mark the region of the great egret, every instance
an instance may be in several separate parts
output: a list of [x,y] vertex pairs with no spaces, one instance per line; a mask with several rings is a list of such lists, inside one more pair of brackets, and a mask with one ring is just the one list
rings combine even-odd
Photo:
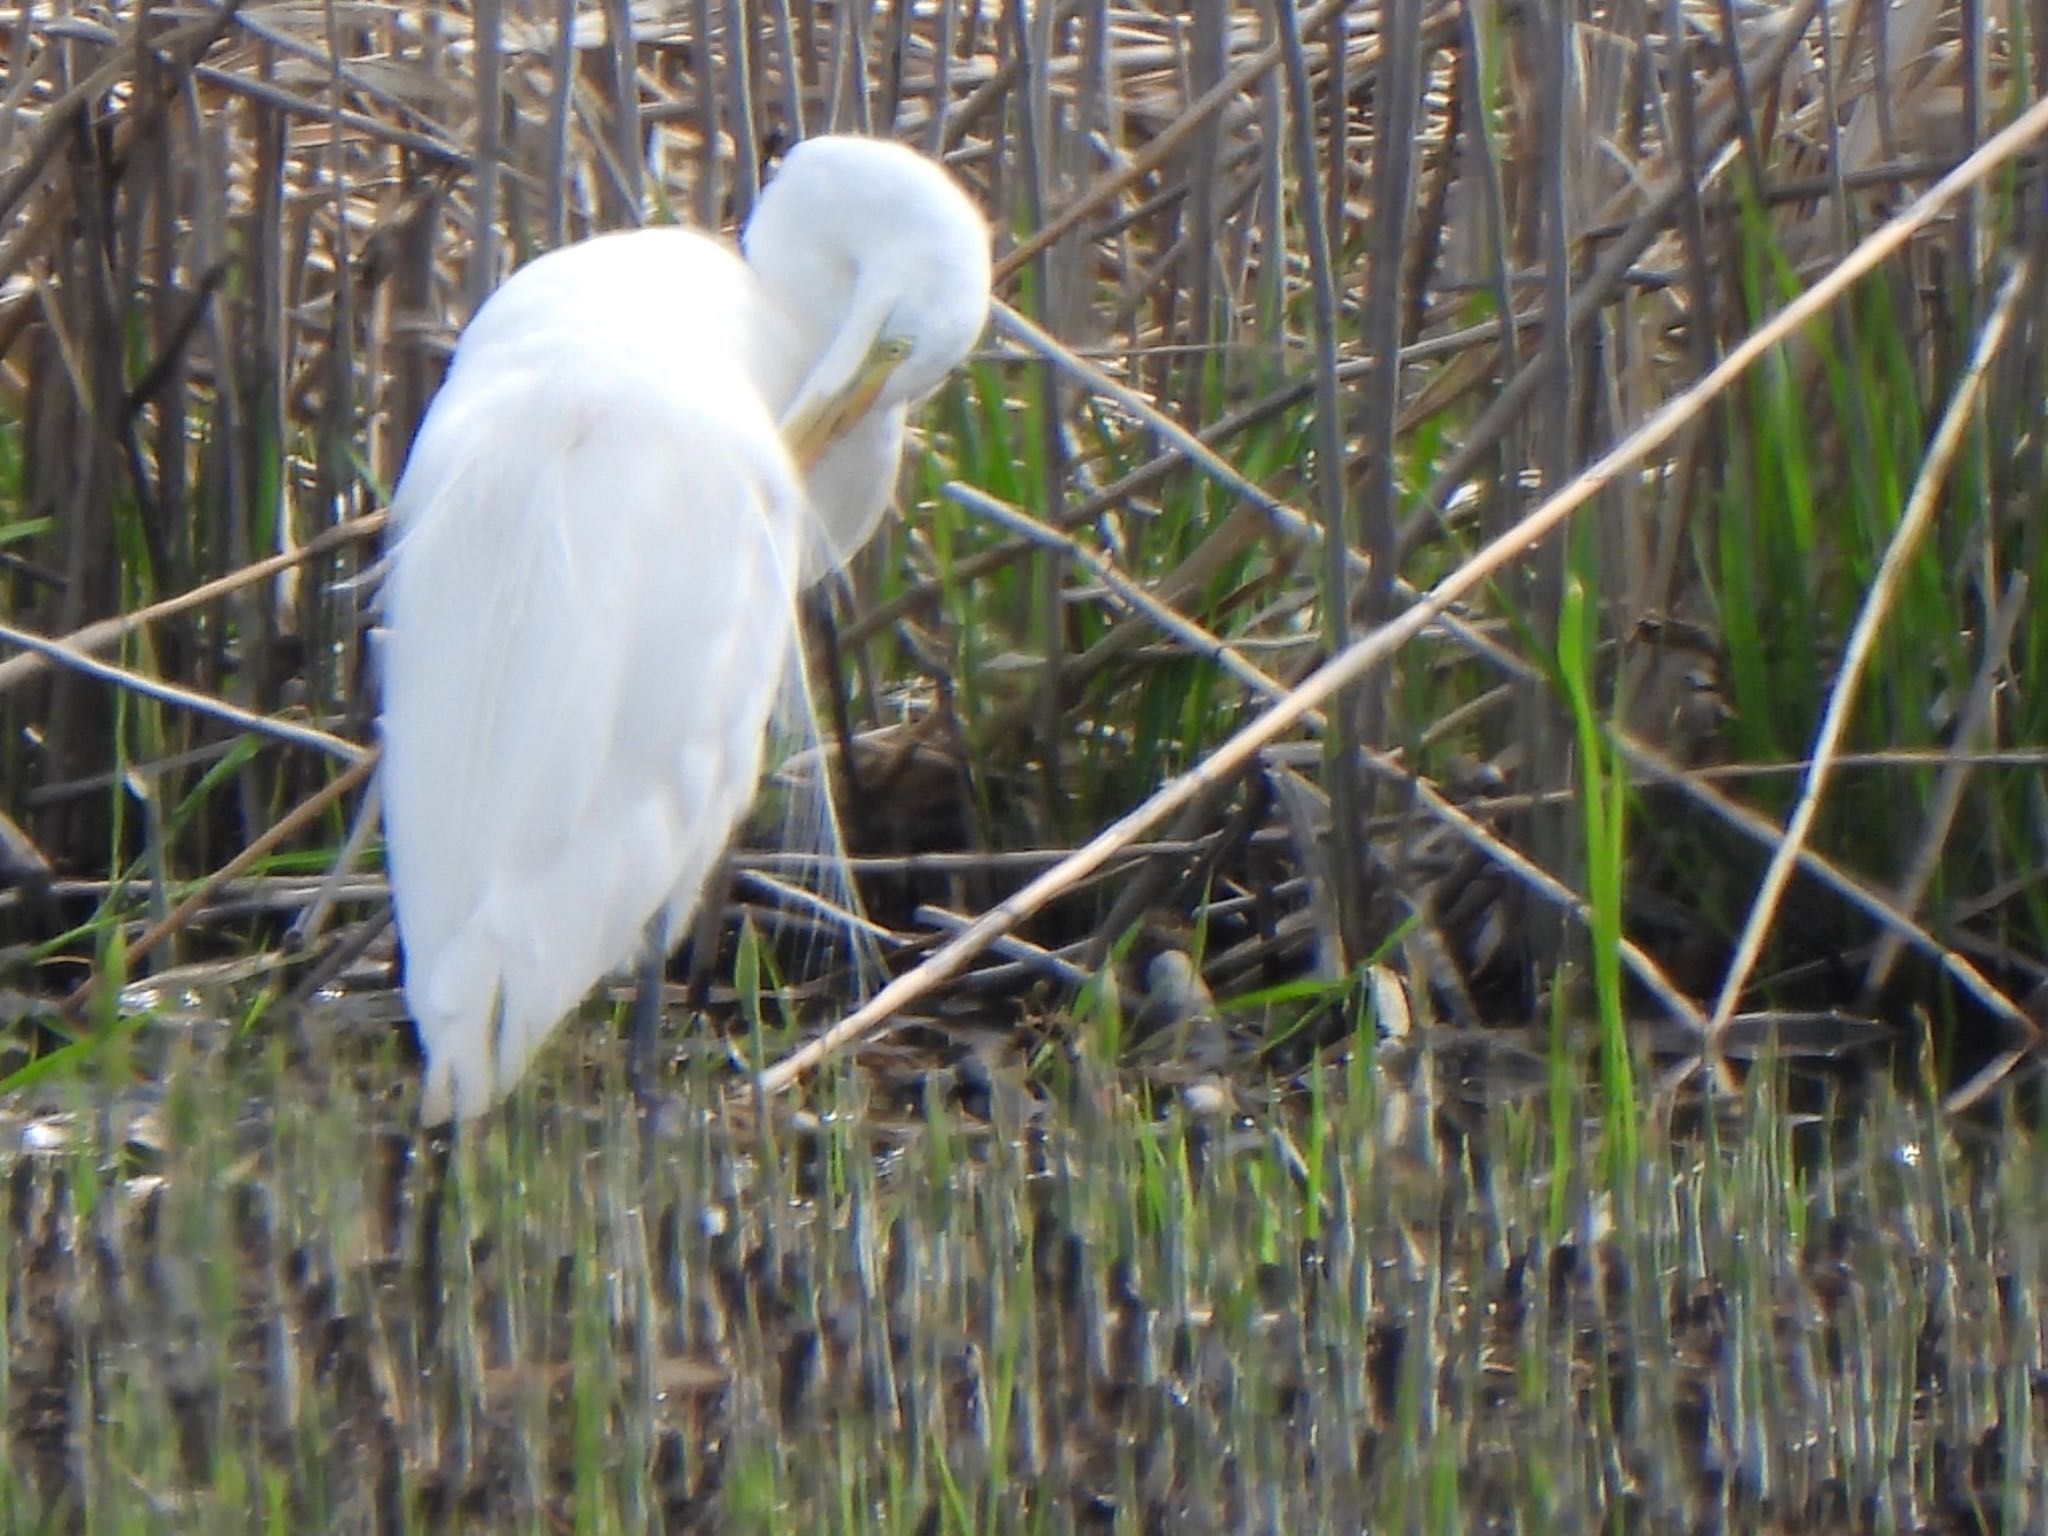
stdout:
[[508,1092],[559,1019],[642,945],[663,956],[757,787],[765,732],[794,648],[798,589],[843,562],[872,535],[893,487],[908,406],[933,391],[979,338],[990,302],[989,229],[971,201],[941,168],[900,145],[832,136],[798,145],[765,191],[736,253],[724,242],[676,228],[603,235],[538,258],[507,280],[467,325],[394,494],[381,603],[382,785],[389,876],[405,958],[405,996],[427,1058],[422,1119],[473,1118]]

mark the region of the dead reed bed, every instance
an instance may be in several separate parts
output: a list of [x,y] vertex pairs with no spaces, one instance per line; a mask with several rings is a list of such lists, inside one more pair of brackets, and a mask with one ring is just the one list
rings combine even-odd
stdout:
[[[0,130],[0,807],[8,826],[1,984],[26,1023],[10,1044],[18,1068],[81,1036],[47,1001],[171,963],[221,963],[271,997],[376,939],[376,881],[319,884],[341,842],[374,702],[363,637],[380,507],[463,317],[523,257],[593,231],[662,218],[735,227],[785,144],[825,128],[891,134],[943,156],[992,212],[1004,309],[975,367],[929,412],[893,533],[837,596],[853,841],[907,959],[1170,782],[1182,798],[1098,876],[1056,888],[954,995],[1046,1005],[1028,986],[1188,948],[1219,997],[1314,979],[1340,1001],[1371,959],[1419,1014],[1460,1024],[1593,1017],[1613,1062],[1642,1040],[1698,1060],[1791,1023],[1823,1054],[1870,1022],[1951,1043],[1966,1097],[2013,1069],[2038,1039],[2048,942],[2044,561],[2043,0],[1744,5],[1694,0],[1149,6],[772,0],[429,7],[350,3],[15,7],[6,15]],[[1255,751],[1210,755],[1293,686],[1382,634],[1370,673]],[[1748,358],[1742,347],[1792,301],[1882,251],[1835,301]],[[342,919],[325,932],[293,916],[332,896]]]

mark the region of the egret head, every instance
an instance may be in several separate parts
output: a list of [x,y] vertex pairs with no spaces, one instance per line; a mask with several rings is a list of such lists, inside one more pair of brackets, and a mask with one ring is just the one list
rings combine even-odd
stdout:
[[944,169],[908,148],[881,140],[834,136],[807,141],[793,149],[764,194],[742,240],[749,264],[803,334],[811,361],[783,417],[784,438],[800,467],[807,470],[858,422],[920,400],[963,360],[986,324],[990,286],[989,230],[978,210]]

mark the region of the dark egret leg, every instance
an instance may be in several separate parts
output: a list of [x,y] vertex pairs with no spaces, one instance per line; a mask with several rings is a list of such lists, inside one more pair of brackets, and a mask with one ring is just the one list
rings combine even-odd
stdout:
[[[801,608],[818,654],[811,674],[814,684],[822,684],[827,697],[833,732],[839,748],[839,769],[843,777],[844,793],[839,803],[858,807],[864,795],[854,748],[852,726],[830,583],[821,583],[801,599]],[[830,765],[821,753],[821,769],[829,786]],[[799,659],[809,664],[804,647],[799,647]]]
[[651,1110],[658,1102],[658,1039],[667,952],[667,932],[665,914],[658,914],[649,922],[634,1002],[632,1007],[628,1049],[627,1076],[637,1101]]
[[734,873],[730,857],[721,857],[713,867],[698,897],[688,936],[689,959],[684,978],[685,1005],[694,1015],[703,1013],[708,1007],[716,962],[719,956],[721,933],[733,893]]

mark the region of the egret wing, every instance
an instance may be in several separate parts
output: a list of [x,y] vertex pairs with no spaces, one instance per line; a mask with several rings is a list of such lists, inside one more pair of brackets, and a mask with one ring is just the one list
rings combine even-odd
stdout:
[[792,649],[792,603],[803,551],[805,501],[768,410],[731,357],[657,358],[644,349],[561,345],[504,367],[457,369],[424,426],[393,507],[398,531],[384,590],[384,799],[393,895],[406,952],[406,995],[428,1057],[427,1118],[478,1114],[510,1087],[554,1024],[604,975],[630,959],[658,910],[689,906],[756,788],[764,728]]

